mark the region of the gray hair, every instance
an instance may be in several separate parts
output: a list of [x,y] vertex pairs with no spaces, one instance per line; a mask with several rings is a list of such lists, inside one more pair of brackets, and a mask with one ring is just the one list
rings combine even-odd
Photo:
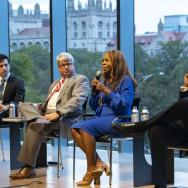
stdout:
[[71,61],[73,63],[74,63],[74,59],[72,55],[70,53],[66,52],[63,52],[59,54],[56,59],[57,63],[63,59],[67,59]]

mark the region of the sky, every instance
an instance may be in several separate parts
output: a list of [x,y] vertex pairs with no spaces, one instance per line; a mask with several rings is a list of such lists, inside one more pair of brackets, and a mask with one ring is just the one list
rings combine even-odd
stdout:
[[163,21],[164,16],[169,15],[188,15],[188,0],[135,0],[135,20],[136,30],[136,34],[142,34],[147,31],[154,32],[158,31],[157,30],[157,24],[158,24],[161,17],[162,21]]
[[13,9],[17,9],[20,4],[25,8],[23,9],[27,9],[32,10],[34,9],[34,5],[37,3],[39,3],[41,8],[41,10],[43,10],[47,12],[49,12],[49,0],[9,0],[10,4],[11,2],[12,4]]
[[[147,31],[154,32],[158,31],[157,30],[157,25],[159,22],[160,18],[161,18],[163,22],[164,15],[181,15],[183,14],[188,15],[188,0],[135,0],[135,16],[136,34],[142,34]],[[19,5],[24,3],[24,8],[29,9],[33,9],[35,3],[39,3],[41,6],[41,10],[46,10],[48,13],[49,5],[49,0],[10,0],[10,1],[13,5],[13,9],[17,8]],[[116,0],[111,0],[114,7],[115,5],[116,7]],[[86,0],[79,0],[84,4],[86,4],[84,3],[88,1]],[[106,0],[108,6],[110,0]],[[77,4],[78,0],[75,0],[75,4]]]

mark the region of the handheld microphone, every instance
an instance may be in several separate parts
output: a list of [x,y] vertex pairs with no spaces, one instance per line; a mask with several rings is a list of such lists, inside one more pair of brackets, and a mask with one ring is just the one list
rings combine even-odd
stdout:
[[[101,76],[101,71],[97,71],[95,77],[98,81],[99,80]],[[91,91],[92,95],[96,95],[97,93],[96,87],[92,86],[92,90]]]

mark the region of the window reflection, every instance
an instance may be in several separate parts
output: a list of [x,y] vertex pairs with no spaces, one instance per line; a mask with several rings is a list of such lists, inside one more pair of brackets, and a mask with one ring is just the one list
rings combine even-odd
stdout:
[[[47,93],[51,78],[50,77],[50,29],[49,0],[37,0],[31,3],[29,0],[9,0],[9,25],[10,47],[10,54],[11,68],[14,74],[21,77],[25,81],[26,89],[26,95],[25,100],[28,101],[39,102],[43,101]],[[25,66],[19,66],[23,64]]]
[[[183,81],[183,76],[187,71],[187,63],[188,59],[187,55],[188,43],[188,27],[187,18],[188,16],[186,8],[188,5],[188,1],[179,2],[178,0],[173,0],[173,8],[171,5],[171,1],[153,0],[154,1],[146,0],[135,0],[135,33],[136,31],[135,40],[135,53],[136,77],[138,81],[138,92],[142,99],[140,104],[149,107],[151,116],[154,115],[171,104],[178,100],[179,88]],[[144,11],[146,6],[150,7],[150,11]]]
[[112,49],[116,49],[117,47],[116,41],[117,33],[117,24],[114,25],[114,23],[117,23],[117,19],[116,0],[81,0],[83,1],[75,0],[66,0],[67,8],[67,25],[69,26],[67,29],[67,47],[68,51],[74,55],[78,72],[87,75],[90,79],[96,74],[96,70],[100,69],[100,58],[102,53],[107,50]]

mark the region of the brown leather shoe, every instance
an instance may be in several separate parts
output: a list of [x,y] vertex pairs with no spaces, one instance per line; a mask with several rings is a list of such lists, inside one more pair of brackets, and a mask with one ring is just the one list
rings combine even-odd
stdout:
[[19,172],[16,173],[9,176],[11,179],[19,179],[28,178],[32,178],[36,177],[36,173],[34,168],[25,167],[21,169],[20,168]]

